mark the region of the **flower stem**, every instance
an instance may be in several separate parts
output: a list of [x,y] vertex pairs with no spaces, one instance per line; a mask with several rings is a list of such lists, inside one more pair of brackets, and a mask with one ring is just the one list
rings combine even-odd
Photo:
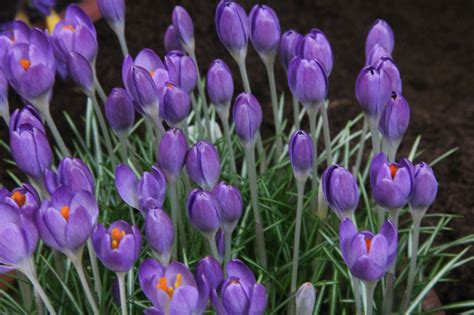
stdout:
[[245,56],[243,57],[239,57],[233,56],[238,65],[241,76],[242,82],[244,87],[244,91],[247,93],[251,93],[251,90],[247,72],[246,65],[246,60]]
[[18,280],[17,280],[19,285],[21,296],[23,303],[25,306],[26,310],[31,311],[33,299],[32,298],[32,290],[31,285],[32,284],[28,283],[28,279],[25,274],[21,273],[18,273],[17,276],[18,276]]
[[330,135],[329,124],[326,104],[321,105],[321,110],[323,121],[323,130],[326,153],[327,166],[329,167],[332,163],[332,153]]
[[231,257],[231,253],[232,235],[232,231],[227,231],[225,228],[224,231],[224,239],[225,243],[224,260],[224,270],[226,270],[226,267]]
[[304,189],[306,180],[297,180],[297,194],[298,192],[297,201],[297,207],[295,229],[293,252],[292,268],[291,275],[291,279],[290,296],[294,295],[296,291],[297,285],[298,264],[299,260],[300,234],[301,236],[301,226],[303,207]]
[[299,109],[299,106],[298,99],[294,96],[292,97],[293,103],[293,111],[294,125],[295,131],[300,129]]
[[197,61],[194,51],[191,51],[190,57],[191,57],[194,62],[196,66],[197,72],[197,83],[199,95],[200,98],[203,106],[204,116],[205,120],[206,130],[207,139],[211,141],[212,143],[212,137],[210,120],[209,111],[208,105],[205,93],[204,94],[204,89],[202,84],[201,77]]
[[126,135],[126,132],[118,134],[118,136],[120,144],[120,153],[122,161],[124,164],[128,164],[128,149],[129,143],[127,134]]
[[99,302],[99,304],[102,299],[102,285],[99,270],[96,253],[95,252],[92,243],[91,239],[89,238],[87,242],[87,247],[92,269],[94,281],[94,288],[97,294]]
[[[394,292],[394,285],[395,271],[397,258],[396,254],[394,260],[386,276],[386,281],[385,294],[382,307],[382,314],[391,314],[393,306]],[[389,217],[393,224],[398,234],[398,225],[399,209],[389,209]]]
[[235,175],[237,172],[235,158],[230,132],[229,121],[228,123],[229,111],[229,107],[231,106],[227,106],[226,108],[221,110],[217,110],[217,112],[222,122],[224,130],[224,135],[226,140],[229,156],[231,170]]
[[[178,202],[177,189],[177,185],[176,180],[170,180],[170,187],[171,209],[172,219],[175,235],[179,235],[179,240],[180,244],[184,249],[186,242],[185,231],[181,216]],[[178,251],[178,238],[175,238],[175,242],[173,246],[173,254],[177,259]]]
[[125,36],[124,27],[120,29],[116,29],[112,28],[116,34],[119,41],[119,42],[123,56],[125,57],[129,55],[129,53]]
[[312,193],[313,197],[311,201],[311,207],[312,209],[316,208],[317,203],[318,199],[316,192],[318,188],[318,184],[317,161],[317,135],[316,126],[317,108],[307,106],[307,111],[309,119],[310,127],[310,132],[313,144],[314,154],[312,169]]
[[194,92],[191,92],[190,95],[192,106],[193,109],[195,114],[194,121],[195,119],[195,124],[194,124],[197,130],[198,139],[202,137],[202,127],[201,122],[202,124],[201,112],[194,94]]
[[355,178],[357,178],[362,160],[365,144],[365,140],[368,130],[368,126],[367,119],[364,119],[364,120],[361,137],[360,139],[358,151],[357,153],[356,162],[352,173]]
[[41,112],[52,133],[55,140],[58,145],[60,150],[63,157],[67,157],[71,156],[70,152],[67,148],[61,135],[50,113],[49,108],[49,104],[47,109],[46,107],[46,110],[42,110]]
[[362,313],[361,301],[361,297],[359,281],[358,279],[352,276],[352,273],[351,276],[351,280],[353,287],[354,297],[355,303],[356,315],[361,315]]
[[114,165],[116,164],[116,161],[112,144],[111,139],[108,128],[101,110],[96,97],[95,94],[90,95],[90,96],[93,106],[96,115],[103,135],[106,148],[109,156],[111,160]]
[[125,274],[127,273],[119,272],[117,273],[116,274],[118,279],[120,295],[121,313],[123,315],[127,315],[128,313],[127,303],[127,299],[125,287]]
[[378,129],[378,123],[379,119],[378,119],[371,117],[366,116],[366,120],[368,121],[369,128],[371,132],[372,146],[372,150],[374,154],[374,155],[380,152],[381,148],[381,137],[380,133]]
[[106,94],[102,86],[99,81],[96,73],[95,64],[93,64],[92,69],[93,69],[94,83],[95,89],[99,95],[100,98],[103,103],[105,103],[107,98]]
[[408,278],[407,283],[407,287],[402,301],[402,305],[401,310],[403,314],[407,310],[408,306],[411,296],[414,284],[417,260],[417,255],[419,243],[420,228],[421,222],[421,217],[413,216],[413,231],[411,249],[411,257]]
[[212,233],[213,234],[205,237],[207,238],[210,248],[212,257],[213,256],[220,264],[222,261],[218,251],[216,242],[215,237],[216,233]]
[[10,116],[9,109],[9,105],[8,100],[2,101],[0,99],[0,115],[4,120],[6,124],[7,127],[9,127]]
[[255,225],[256,239],[256,246],[257,254],[262,265],[265,269],[267,266],[267,257],[265,245],[264,232],[262,224],[258,207],[258,198],[256,176],[255,155],[254,150],[256,145],[252,144],[245,147],[245,154],[247,162],[247,169],[250,192],[253,212],[254,214]]
[[277,95],[276,88],[274,70],[274,56],[269,58],[261,58],[264,62],[266,69],[269,82],[273,115],[274,117],[275,128],[276,144],[276,162],[280,157],[283,150],[282,131],[281,122],[279,116]]
[[365,315],[372,315],[373,311],[373,307],[374,293],[377,282],[364,282],[364,283],[366,287],[366,300],[365,311]]

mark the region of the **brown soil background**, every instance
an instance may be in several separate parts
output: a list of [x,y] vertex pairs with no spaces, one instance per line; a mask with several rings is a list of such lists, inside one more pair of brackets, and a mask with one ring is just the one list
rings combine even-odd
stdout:
[[[388,21],[394,29],[396,42],[393,56],[401,72],[403,81],[403,94],[411,106],[411,123],[400,150],[402,156],[406,154],[417,135],[422,134],[421,147],[424,151],[420,159],[428,161],[454,147],[458,147],[459,151],[434,168],[440,184],[438,199],[430,212],[445,212],[465,216],[454,221],[452,232],[443,234],[443,240],[452,240],[473,232],[474,217],[474,169],[472,161],[474,154],[474,18],[474,3],[470,0],[446,1],[439,0],[361,1],[332,1],[328,0],[312,1],[279,1],[261,1],[270,4],[278,14],[283,32],[292,27],[301,33],[307,32],[313,27],[320,28],[330,40],[334,54],[334,68],[330,78],[330,104],[329,114],[332,134],[339,132],[347,120],[361,112],[354,97],[354,83],[358,73],[364,62],[364,40],[369,27],[376,18],[382,18]],[[129,0],[127,6],[127,22],[126,33],[130,51],[134,55],[144,47],[153,48],[161,57],[164,53],[163,40],[164,31],[171,22],[171,12],[174,5],[179,3],[185,7],[194,19],[197,56],[202,75],[214,58],[224,59],[233,70],[237,93],[241,88],[237,67],[218,40],[214,24],[214,12],[217,1],[181,1]],[[121,84],[120,69],[122,58],[117,40],[105,22],[96,23],[100,46],[97,65],[99,77],[107,91]],[[77,122],[84,111],[85,100],[70,82],[62,82],[58,79],[53,99],[52,110],[60,128],[66,136],[70,135],[66,121],[62,118],[61,111],[66,110]],[[247,62],[252,89],[264,108],[264,134],[271,135],[273,130],[272,116],[266,75],[263,66],[254,50],[250,46]],[[437,287],[442,304],[474,298],[473,263],[456,271],[450,278],[460,279],[456,283],[442,284]],[[12,168],[2,161],[10,155],[2,149],[0,153],[0,181],[9,187],[11,183],[5,171]],[[276,65],[277,84],[278,92],[288,93],[286,77],[281,67]],[[7,139],[5,124],[0,123],[0,133],[3,140]],[[245,1],[244,6],[248,11],[255,2]],[[287,114],[291,117],[291,107],[288,103]]]

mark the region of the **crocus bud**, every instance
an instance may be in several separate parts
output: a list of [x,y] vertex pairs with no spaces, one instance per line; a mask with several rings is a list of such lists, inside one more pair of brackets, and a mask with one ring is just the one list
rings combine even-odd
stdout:
[[76,192],[65,186],[61,186],[52,193],[50,199],[44,201],[36,216],[36,222],[39,232],[41,238],[45,244],[54,249],[63,253],[74,253],[81,249],[89,238],[96,225],[99,212],[97,201],[93,195],[89,192],[84,190]]
[[215,22],[218,36],[220,40],[229,52],[234,58],[245,58],[247,51],[247,46],[249,38],[249,20],[243,8],[235,2],[221,0],[216,9]]
[[262,121],[262,109],[259,103],[256,98],[252,94],[248,93],[242,93],[237,96],[233,109],[233,117],[235,125],[235,130],[237,134],[244,146],[248,146],[254,143]]
[[26,106],[21,109],[17,109],[11,116],[9,126],[10,132],[10,142],[11,154],[17,165],[23,172],[35,179],[41,179],[45,170],[51,166],[53,154],[39,115],[33,107]]
[[194,34],[194,29],[193,22],[188,12],[181,6],[177,5],[173,10],[172,15],[172,21],[174,29],[183,48],[189,53],[194,52],[195,45]]
[[74,52],[71,52],[67,60],[68,71],[71,77],[74,82],[85,94],[89,96],[93,95],[94,91],[94,82],[92,69],[90,64],[88,60],[78,53]]
[[223,182],[221,182],[214,188],[213,193],[217,202],[219,206],[220,213],[220,217],[223,227],[227,233],[232,233],[236,226],[242,214],[243,204],[241,194],[239,190],[235,187],[227,184]]
[[294,30],[290,30],[281,35],[278,52],[280,62],[286,72],[288,71],[288,67],[290,62],[296,55],[296,49],[298,42],[304,37]]
[[390,97],[391,91],[392,91],[390,79],[385,71],[377,69],[372,66],[367,66],[362,69],[357,78],[355,88],[356,97],[365,114],[376,122],[378,121],[380,116]]
[[191,107],[190,100],[188,94],[182,89],[178,86],[168,81],[162,91],[163,94],[161,98],[160,113],[161,117],[171,126],[176,126],[182,122],[186,118],[189,113]]
[[366,39],[365,50],[366,56],[368,55],[373,46],[377,44],[381,46],[390,54],[393,52],[394,44],[394,35],[392,30],[390,26],[385,20],[377,19],[371,27],[368,34]]
[[189,195],[187,202],[188,217],[193,226],[197,228],[203,235],[211,241],[214,241],[214,237],[220,225],[219,206],[211,192],[204,191],[200,189],[194,189]]
[[336,214],[340,218],[350,218],[357,207],[359,200],[359,192],[356,180],[355,179],[350,172],[340,165],[333,165],[324,171],[321,181],[325,199],[330,207]]
[[45,16],[49,16],[56,3],[56,0],[32,0],[31,3],[41,14]]
[[107,230],[100,224],[98,224],[91,238],[97,256],[104,265],[105,267],[114,272],[121,273],[129,271],[133,266],[139,257],[141,248],[141,235],[139,229],[135,226],[130,226],[127,222],[120,220],[111,224]]
[[126,135],[128,131],[133,125],[135,118],[135,112],[133,103],[127,92],[122,88],[114,88],[109,95],[105,103],[105,115],[110,126],[117,135]]
[[170,52],[174,50],[179,51],[184,51],[184,50],[180,42],[173,25],[169,25],[167,29],[164,36],[164,41],[165,51]]
[[169,217],[163,210],[156,208],[150,208],[146,215],[145,222],[145,235],[149,245],[157,255],[160,262],[164,265],[168,265],[171,257],[171,251],[175,237],[175,233],[172,221]]
[[210,99],[213,104],[220,110],[220,108],[229,107],[233,95],[234,89],[234,85],[232,75],[229,68],[223,60],[218,59],[213,61],[207,73],[207,91]]
[[298,56],[304,59],[310,60],[315,59],[319,61],[324,68],[327,76],[329,76],[332,70],[333,66],[333,56],[331,46],[327,38],[323,32],[318,29],[313,29],[299,41],[296,48],[296,52]]
[[299,57],[295,57],[290,63],[288,70],[288,84],[293,95],[306,107],[319,107],[325,100],[328,93],[328,78],[323,66],[319,61],[315,59],[309,60],[303,59]]
[[388,57],[381,57],[376,67],[379,71],[383,71],[389,76],[391,83],[392,91],[394,91],[398,94],[401,94],[402,90],[402,82],[400,72],[399,70],[392,59]]
[[210,256],[206,256],[200,260],[196,266],[196,277],[205,277],[208,284],[210,291],[218,288],[224,279],[224,276],[222,268],[220,264],[214,257]]
[[205,140],[201,140],[188,150],[186,158],[186,170],[190,178],[203,189],[211,191],[217,183],[220,175],[220,162],[219,155],[215,146]]
[[35,215],[41,204],[40,198],[37,192],[34,187],[27,183],[23,183],[22,185],[14,189],[10,193],[6,188],[0,189],[0,204],[3,203],[10,206],[22,215],[26,216],[33,219]]
[[143,113],[153,120],[159,119],[159,105],[158,90],[150,74],[143,68],[139,66],[133,66],[129,71],[127,77],[127,82],[126,87],[128,92],[129,92],[137,106],[137,110]]
[[412,214],[420,213],[422,216],[434,201],[436,197],[438,188],[438,183],[433,171],[429,164],[422,162],[415,165],[414,181],[413,183],[414,187],[413,194],[409,202],[412,210]]
[[250,34],[250,38],[255,49],[261,57],[274,57],[277,51],[281,33],[279,20],[273,9],[266,5],[255,5],[252,9],[249,15]]
[[225,234],[223,229],[221,228],[220,227],[216,233],[215,238],[215,239],[217,250],[218,253],[221,258],[221,260],[224,256],[225,252]]
[[295,178],[300,181],[305,181],[309,175],[312,169],[314,156],[314,152],[313,143],[310,135],[302,130],[298,130],[293,133],[290,139],[289,144],[288,153],[289,151],[290,160]]
[[387,50],[378,44],[377,44],[372,47],[372,48],[366,58],[366,65],[370,65],[373,66],[377,65],[381,58],[391,58],[391,54],[387,52]]
[[168,181],[172,182],[177,180],[185,163],[186,158],[186,154],[188,149],[186,138],[184,134],[179,128],[173,128],[167,131],[166,131],[161,140],[158,161],[161,168],[167,177]]
[[312,315],[314,309],[316,297],[316,290],[311,282],[307,282],[302,284],[296,293],[296,314],[301,315]]
[[194,90],[197,84],[197,69],[195,64],[193,60],[187,55],[179,51],[172,51],[167,54],[164,61],[167,69],[169,73],[169,80],[178,84],[180,88],[184,90],[188,94]]
[[45,170],[45,184],[48,191],[51,195],[61,185],[69,187],[74,192],[78,192],[82,190],[86,190],[94,195],[95,185],[93,176],[88,166],[83,161],[78,158],[70,158],[68,157],[61,160],[58,169],[57,174],[50,170]]
[[410,108],[405,98],[397,93],[393,92],[383,112],[380,120],[379,129],[382,134],[384,142],[389,146],[388,150],[396,150],[408,127],[410,118]]
[[123,30],[125,23],[125,0],[98,0],[97,3],[98,7],[102,16],[107,22],[112,29],[117,32],[117,30]]
[[383,277],[391,266],[395,258],[398,240],[397,232],[391,221],[386,220],[382,226],[379,233],[375,235],[370,231],[357,232],[356,228],[350,219],[346,218],[339,226],[339,235],[341,254],[346,264],[349,268],[353,276],[363,281],[376,281]]
[[375,201],[381,206],[387,209],[399,209],[408,203],[413,193],[413,165],[409,160],[403,159],[398,163],[389,163],[385,155],[382,151],[372,159],[370,167],[370,182],[372,190],[372,194]]

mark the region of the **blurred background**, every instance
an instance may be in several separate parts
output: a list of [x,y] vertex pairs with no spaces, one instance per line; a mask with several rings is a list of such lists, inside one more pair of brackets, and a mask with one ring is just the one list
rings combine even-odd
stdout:
[[[258,1],[270,5],[278,14],[283,32],[291,28],[304,34],[314,27],[321,29],[330,40],[334,55],[334,67],[330,77],[329,110],[330,127],[333,135],[339,132],[347,121],[361,112],[354,95],[355,80],[365,61],[364,52],[365,37],[375,18],[385,19],[393,28],[396,42],[393,56],[402,76],[404,96],[411,106],[411,123],[400,149],[400,157],[407,154],[417,135],[421,134],[422,160],[430,161],[453,147],[460,148],[455,154],[434,167],[440,186],[437,202],[430,211],[457,214],[465,217],[455,220],[453,232],[443,234],[444,242],[471,233],[474,225],[474,164],[472,160],[474,150],[474,0],[445,1],[441,0],[354,1],[330,0]],[[183,1],[129,0],[127,4],[126,35],[130,51],[133,56],[144,48],[151,48],[161,56],[165,54],[163,39],[164,33],[171,20],[172,7],[178,3],[186,8],[194,20],[197,59],[203,75],[212,60],[218,58],[224,59],[234,73],[237,94],[242,90],[237,67],[218,40],[214,24],[214,11],[218,1]],[[85,0],[81,4],[96,22],[99,44],[97,67],[99,79],[107,92],[121,84],[121,71],[122,56],[117,39],[106,23],[101,20],[94,0]],[[53,115],[66,140],[72,135],[61,111],[67,111],[81,127],[81,117],[85,110],[85,97],[67,81],[62,81],[58,76],[51,107]],[[264,110],[263,134],[269,137],[273,132],[272,115],[266,73],[263,65],[250,44],[247,63],[251,85]],[[460,281],[458,285],[448,284],[437,286],[437,292],[442,304],[474,297],[474,263],[458,269],[452,276]],[[20,8],[33,24],[45,28],[44,18],[28,1],[0,0],[0,23],[14,19]],[[6,172],[8,166],[3,161],[11,158],[6,150],[0,149],[0,184],[10,187],[13,183]],[[289,95],[285,73],[278,63],[276,69],[278,93]],[[57,0],[56,11],[60,14],[71,1]],[[1,140],[7,141],[7,127],[0,121]],[[22,104],[13,94],[11,98],[12,110]],[[238,1],[249,11],[256,1]],[[291,117],[291,106],[289,96],[285,114]]]

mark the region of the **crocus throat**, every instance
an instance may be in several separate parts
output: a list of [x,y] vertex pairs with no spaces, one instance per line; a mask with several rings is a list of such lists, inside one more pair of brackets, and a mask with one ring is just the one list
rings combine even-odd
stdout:
[[66,221],[68,221],[69,217],[69,207],[67,206],[65,206],[61,208],[60,211],[61,214]]
[[118,228],[113,228],[111,234],[111,247],[112,249],[116,249],[118,248],[121,241],[125,235],[125,232],[121,230]]
[[22,192],[16,191],[11,195],[11,197],[16,203],[20,208],[23,207],[26,202],[26,195],[21,193]]
[[398,166],[394,164],[390,164],[390,166],[389,166],[392,179],[394,179],[394,178],[396,175],[399,168]]
[[166,86],[168,89],[173,89],[174,87],[174,85],[170,83],[167,83]]
[[371,252],[370,251],[371,245],[371,239],[366,238],[365,240],[366,250],[367,248],[367,253]]
[[150,76],[153,77],[155,73],[154,71],[149,71]]
[[71,25],[66,25],[62,28],[73,32],[74,32],[76,31],[74,27]]
[[27,59],[21,59],[19,62],[23,69],[26,71],[28,70],[31,64],[31,61]]
[[166,277],[161,277],[158,282],[156,286],[156,288],[162,290],[167,293],[170,298],[172,298],[173,294],[176,289],[182,285],[182,275],[179,273],[178,273],[175,281],[174,286],[168,286],[167,279]]

